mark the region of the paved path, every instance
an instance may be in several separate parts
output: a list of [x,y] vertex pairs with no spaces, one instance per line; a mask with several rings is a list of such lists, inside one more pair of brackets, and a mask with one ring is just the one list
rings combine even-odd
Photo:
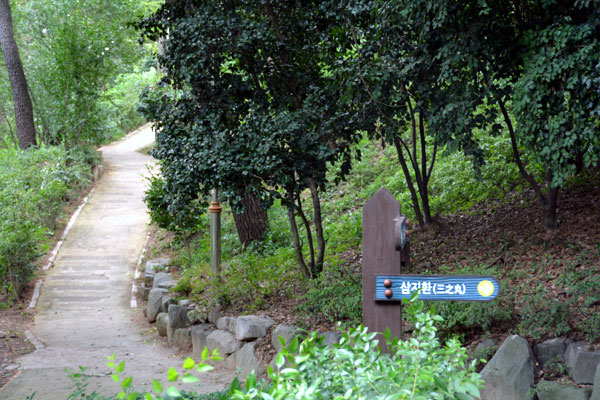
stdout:
[[[86,374],[90,375],[90,391],[101,385],[100,393],[113,394],[119,389],[107,375],[106,356],[116,353],[117,359],[126,361],[126,373],[133,376],[138,388],[151,390],[151,378],[158,378],[166,383],[166,370],[171,366],[180,367],[184,359],[174,351],[154,341],[156,337],[141,320],[141,311],[130,307],[132,277],[146,237],[148,218],[143,200],[144,182],[141,176],[146,173],[146,164],[152,159],[136,151],[153,142],[155,136],[148,125],[119,142],[101,149],[107,169],[69,233],[56,259],[55,264],[45,277],[37,307],[37,314],[32,332],[41,343],[40,349],[20,359],[20,374],[0,392],[0,400],[24,400],[35,391],[34,400],[65,400],[71,391],[65,368],[77,370],[80,365],[88,367]],[[224,387],[231,379],[230,374],[218,370],[206,375],[199,392],[211,392]]]

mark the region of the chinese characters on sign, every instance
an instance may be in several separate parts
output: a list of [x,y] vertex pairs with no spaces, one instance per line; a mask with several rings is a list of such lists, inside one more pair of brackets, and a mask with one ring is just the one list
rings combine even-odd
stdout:
[[488,301],[496,298],[500,290],[499,284],[493,277],[485,276],[433,276],[411,275],[391,275],[387,276],[376,276],[375,283],[375,301],[398,301],[405,298],[410,298],[411,294],[418,291],[420,300],[470,301]]

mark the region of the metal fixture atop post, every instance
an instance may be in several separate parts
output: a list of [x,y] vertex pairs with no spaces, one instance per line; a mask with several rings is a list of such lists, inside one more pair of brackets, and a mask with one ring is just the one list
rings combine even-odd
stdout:
[[214,280],[218,279],[220,271],[221,259],[221,216],[222,208],[218,200],[218,191],[216,188],[212,190],[212,195],[211,204],[209,208],[209,212],[211,216],[210,232],[211,248],[211,268]]

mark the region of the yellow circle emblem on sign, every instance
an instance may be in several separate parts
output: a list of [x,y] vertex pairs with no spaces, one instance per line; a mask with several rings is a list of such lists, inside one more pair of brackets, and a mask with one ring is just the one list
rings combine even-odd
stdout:
[[482,280],[478,285],[477,289],[480,295],[484,297],[488,297],[492,295],[493,294],[495,289],[493,284],[491,281],[487,280]]

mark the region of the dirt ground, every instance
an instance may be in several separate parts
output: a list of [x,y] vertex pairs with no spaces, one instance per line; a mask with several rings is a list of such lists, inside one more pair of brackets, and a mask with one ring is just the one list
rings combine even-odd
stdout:
[[20,356],[29,353],[35,349],[34,345],[28,340],[25,334],[28,328],[28,324],[31,323],[33,317],[32,313],[27,311],[28,302],[22,302],[10,308],[0,310],[0,389],[17,373],[17,366],[14,361]]

